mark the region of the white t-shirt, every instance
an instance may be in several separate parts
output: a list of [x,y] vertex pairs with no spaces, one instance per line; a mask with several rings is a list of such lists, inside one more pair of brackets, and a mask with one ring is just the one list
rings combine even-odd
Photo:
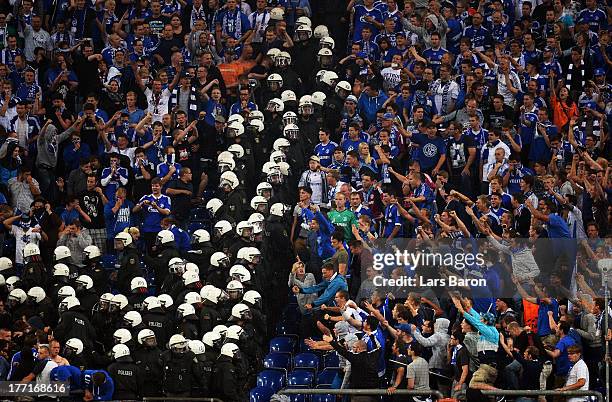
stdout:
[[[571,369],[568,375],[565,386],[571,385],[577,383],[580,378],[585,379],[585,384],[577,390],[589,390],[589,374],[587,366],[585,362],[581,358]],[[569,398],[567,402],[582,402],[586,401],[586,397],[578,397],[574,398]]]
[[[33,232],[31,227],[26,232],[19,226],[13,223],[10,233],[16,238],[16,247],[15,264],[23,264],[24,261],[23,256],[23,249],[27,243],[32,243],[38,245],[41,239],[41,234],[38,232]],[[38,225],[36,227],[40,228]]]
[[154,95],[151,89],[147,88],[145,91],[145,95],[147,99],[148,105],[147,112],[151,113],[153,117],[153,122],[161,121],[164,114],[168,114],[169,108],[169,102],[171,94],[168,89],[163,89],[160,95]]

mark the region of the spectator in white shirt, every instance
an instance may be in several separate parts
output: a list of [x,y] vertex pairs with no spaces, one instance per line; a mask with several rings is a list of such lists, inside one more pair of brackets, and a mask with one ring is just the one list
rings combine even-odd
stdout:
[[[562,392],[566,391],[585,390],[589,390],[589,373],[588,368],[581,355],[582,350],[580,346],[576,345],[571,345],[567,350],[569,360],[573,365],[568,375],[565,385],[564,386],[556,390]],[[574,398],[568,398],[567,402],[583,402],[587,400],[587,397],[578,397]]]

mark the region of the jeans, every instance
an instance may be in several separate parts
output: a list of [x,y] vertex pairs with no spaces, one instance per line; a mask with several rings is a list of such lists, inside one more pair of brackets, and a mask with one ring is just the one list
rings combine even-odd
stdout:
[[516,360],[514,360],[504,368],[504,379],[506,386],[510,389],[515,389],[513,390],[519,389],[519,379],[520,371],[522,367],[520,363]]
[[38,177],[39,187],[42,194],[48,194],[50,187],[56,180],[55,173],[53,169],[39,166],[37,168],[38,173]]

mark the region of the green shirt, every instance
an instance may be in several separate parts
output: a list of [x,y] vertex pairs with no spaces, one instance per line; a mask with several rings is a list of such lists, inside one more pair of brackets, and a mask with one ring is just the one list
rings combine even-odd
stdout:
[[331,223],[340,228],[344,228],[344,240],[348,242],[353,238],[351,226],[357,226],[358,223],[354,213],[346,208],[344,211],[340,212],[336,210],[333,210],[328,213],[328,218]]

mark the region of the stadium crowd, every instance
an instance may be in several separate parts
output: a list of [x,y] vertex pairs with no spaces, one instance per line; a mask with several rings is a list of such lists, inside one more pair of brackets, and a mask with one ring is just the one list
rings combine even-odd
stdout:
[[[605,304],[604,291],[609,275],[612,181],[610,127],[612,123],[612,6],[596,0],[428,0],[96,0],[2,0],[0,8],[0,381],[68,383],[70,396],[38,395],[39,400],[134,400],[146,397],[216,397],[225,402],[284,400],[277,392],[286,387],[386,389],[385,400],[424,402],[429,397],[397,395],[397,390],[438,390],[454,400],[486,401],[485,390],[605,390],[606,342],[612,341],[612,307]],[[382,397],[355,395],[351,402],[369,402]],[[432,255],[447,255],[453,263],[426,259]],[[311,401],[336,401],[336,397],[324,394]],[[545,399],[532,396],[513,400],[525,402]],[[587,397],[566,397],[571,402],[587,401]],[[381,256],[399,256],[381,265]],[[553,400],[567,400],[561,391]],[[468,263],[465,254],[479,256]]]

